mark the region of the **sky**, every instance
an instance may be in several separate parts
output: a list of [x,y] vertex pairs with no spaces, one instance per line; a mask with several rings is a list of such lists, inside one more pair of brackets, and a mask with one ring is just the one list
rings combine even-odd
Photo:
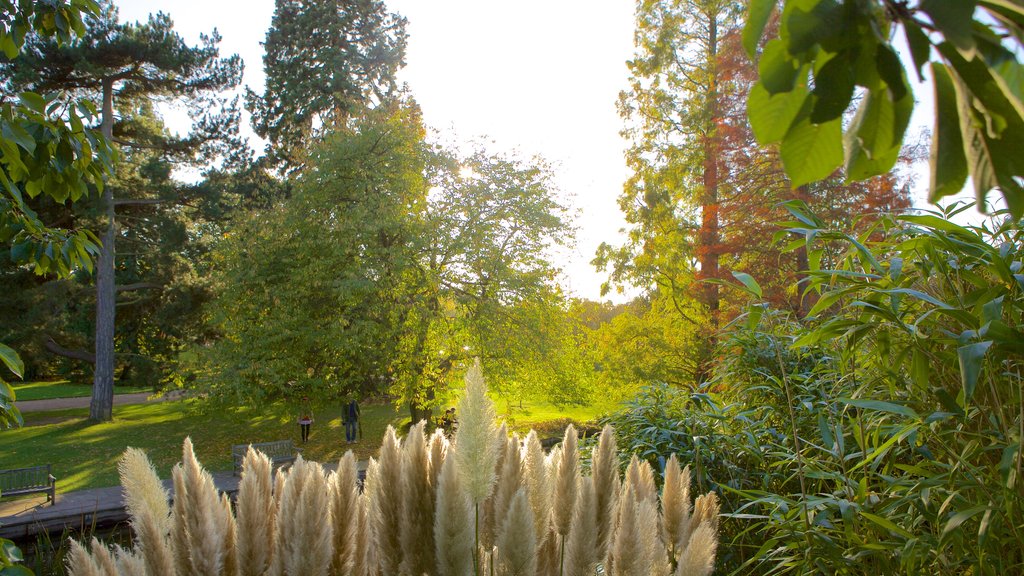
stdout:
[[[407,66],[399,73],[422,108],[427,125],[440,132],[442,141],[478,141],[494,152],[513,152],[526,158],[539,155],[551,164],[560,195],[577,213],[577,247],[556,256],[564,273],[563,286],[579,297],[600,300],[600,286],[605,277],[589,265],[600,242],[618,243],[619,231],[625,224],[616,202],[628,173],[623,156],[625,144],[618,133],[622,126],[615,105],[619,91],[627,86],[626,61],[633,55],[633,0],[387,0],[388,9],[408,18]],[[215,27],[222,37],[221,55],[240,54],[245,64],[244,83],[261,93],[264,83],[261,45],[272,20],[274,0],[203,0],[116,0],[122,21],[146,20],[149,14],[162,11],[170,15],[178,32],[192,44]]]

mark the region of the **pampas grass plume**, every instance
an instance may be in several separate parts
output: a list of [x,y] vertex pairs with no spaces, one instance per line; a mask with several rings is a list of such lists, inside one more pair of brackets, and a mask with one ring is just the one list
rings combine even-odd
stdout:
[[358,523],[358,496],[356,463],[353,453],[349,449],[339,461],[337,471],[330,476],[329,481],[331,497],[331,514],[333,529],[333,549],[331,571],[332,576],[349,575],[354,564],[356,532],[359,528]]
[[238,534],[235,547],[239,576],[262,576],[270,565],[273,548],[276,507],[273,492],[272,464],[269,458],[250,446],[243,461],[242,472],[237,494],[237,516],[236,521]]
[[73,539],[69,541],[69,549],[67,555],[67,568],[69,576],[102,576],[99,568],[94,561],[92,557],[83,545]]
[[566,555],[565,574],[569,576],[592,576],[596,565],[601,558],[599,554],[598,539],[599,535],[597,513],[596,496],[593,477],[584,477],[580,485],[579,496],[576,503],[566,548]]
[[553,508],[553,521],[557,532],[563,537],[568,534],[578,489],[580,474],[577,431],[571,423],[565,430],[557,473],[555,477],[555,492]]
[[90,547],[95,564],[102,576],[119,576],[117,568],[109,550],[94,536],[91,541]]
[[437,500],[434,530],[436,545],[437,573],[442,576],[463,576],[472,572],[473,568],[474,543],[474,531],[472,503],[462,484],[457,465],[453,458],[446,458],[442,466],[437,488]]
[[717,496],[714,492],[710,492],[702,496],[698,497],[694,504],[693,514],[690,525],[691,531],[695,530],[701,524],[707,524],[716,530],[718,529],[720,507]]
[[[503,518],[497,541],[496,561],[501,576],[535,576],[537,569],[537,545],[532,514],[526,490],[521,487],[513,497]],[[518,449],[514,452],[518,455]]]
[[374,491],[370,500],[374,525],[375,545],[383,574],[397,574],[401,563],[403,554],[401,536],[402,512],[402,461],[399,443],[394,428],[388,425],[380,451]]
[[437,428],[431,436],[429,442],[430,485],[436,489],[444,460],[447,454],[449,443],[445,435],[443,430]]
[[299,455],[287,474],[278,512],[278,533],[277,550],[274,560],[275,571],[285,576],[300,576],[318,574],[326,574],[331,563],[333,529],[329,520],[330,500],[326,480],[321,465],[305,460]]
[[623,484],[622,493],[619,498],[615,527],[606,568],[609,575],[614,576],[629,576],[643,574],[643,558],[642,550],[638,536],[637,515],[638,504],[633,483],[628,480]]
[[435,548],[432,528],[434,524],[434,496],[430,481],[429,463],[424,434],[425,421],[422,421],[411,427],[403,443],[401,484],[403,493],[402,500],[402,513],[403,519],[400,526],[400,533],[404,557],[400,569],[400,573],[418,575],[431,572],[435,565]]
[[454,456],[461,478],[470,497],[474,504],[480,504],[490,495],[495,479],[495,471],[498,452],[496,442],[495,411],[493,403],[487,395],[479,359],[477,358],[465,377],[466,389],[458,404],[459,424],[455,437]]
[[[174,558],[168,538],[171,526],[170,508],[168,504],[169,494],[160,481],[155,470],[143,451],[135,448],[128,448],[120,460],[118,467],[124,494],[126,508],[129,514],[137,545],[147,562],[147,569],[154,574],[174,574]],[[113,569],[113,560],[106,554],[109,569]]]
[[550,493],[547,480],[547,470],[544,453],[538,437],[535,431],[531,430],[528,434],[523,445],[523,453],[524,481],[528,489],[529,500],[534,516],[535,531],[538,541],[542,541],[547,532],[550,515],[549,497]]
[[660,535],[660,519],[656,501],[648,499],[641,499],[636,506],[637,522],[636,527],[641,549],[641,573],[650,576],[669,576],[670,566],[665,547]]
[[681,549],[682,536],[689,526],[689,502],[684,500],[682,481],[682,475],[677,457],[673,453],[666,464],[662,494],[662,520],[663,536],[671,554],[676,557]]
[[127,550],[115,545],[115,560],[119,576],[150,576],[146,569],[146,560],[138,553]]
[[[185,491],[186,522],[188,538],[189,556],[195,576],[220,576],[224,569],[228,553],[228,518],[224,513],[217,490],[209,473],[203,469],[195,456],[191,439],[186,437],[183,446],[183,458],[182,462]],[[181,495],[175,494],[176,500]]]
[[613,428],[610,424],[606,424],[601,432],[597,448],[593,454],[591,471],[593,478],[598,529],[598,558],[604,557],[610,544],[610,540],[619,492],[621,487],[621,480],[619,475],[617,445]]
[[688,545],[680,557],[675,576],[709,576],[713,573],[716,551],[718,542],[716,530],[709,523],[702,523],[693,531]]

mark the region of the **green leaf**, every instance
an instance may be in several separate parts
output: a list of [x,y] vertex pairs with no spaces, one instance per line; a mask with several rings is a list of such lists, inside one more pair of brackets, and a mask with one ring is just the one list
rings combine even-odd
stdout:
[[801,68],[798,61],[792,58],[787,51],[784,43],[779,38],[768,42],[758,63],[760,84],[772,95],[792,90],[795,85]]
[[16,352],[4,344],[0,343],[0,358],[7,367],[9,369],[20,378],[23,378],[24,368],[24,364]]
[[808,96],[809,92],[803,84],[795,86],[793,90],[772,95],[760,82],[752,87],[748,96],[748,115],[752,129],[759,143],[763,145],[781,141],[785,136],[802,108]]
[[968,0],[922,0],[919,6],[920,10],[928,14],[934,25],[944,36],[960,50],[966,52],[973,51],[975,45],[972,32],[975,2]]
[[946,66],[940,63],[932,63],[931,67],[935,92],[935,127],[932,136],[931,158],[932,156],[929,198],[929,202],[936,203],[944,197],[956,194],[962,190],[968,174],[967,160],[965,158],[956,93],[952,79]]
[[42,96],[36,93],[27,91],[19,94],[19,99],[24,106],[40,114],[45,114],[46,101]]
[[763,296],[761,287],[751,275],[746,273],[733,271],[732,275],[745,286],[747,291],[758,298],[762,298]]
[[808,116],[793,125],[781,143],[780,153],[786,173],[791,180],[794,187],[823,179],[831,175],[843,161],[842,130],[840,119],[820,124],[813,124]]
[[876,400],[861,399],[839,398],[838,401],[848,405],[865,409],[878,411],[895,414],[914,419],[919,419],[919,415],[912,408],[897,404]]
[[845,134],[846,153],[845,162],[847,178],[851,180],[861,180],[887,172],[892,169],[898,159],[901,145],[913,108],[913,99],[906,92],[901,100],[894,100],[890,90],[870,90],[859,106],[857,114]]
[[4,121],[2,132],[5,138],[12,140],[29,153],[31,154],[35,152],[36,142],[26,130],[18,124],[13,122],[9,123]]
[[859,514],[872,522],[892,532],[896,533],[909,539],[915,538],[914,534],[899,526],[887,519],[883,517],[866,512],[860,510]]
[[922,68],[928,62],[930,57],[931,43],[926,34],[922,31],[920,27],[911,20],[903,21],[906,38],[907,43],[910,49],[911,55],[919,81],[924,82],[924,78],[922,74]]
[[966,521],[980,513],[987,511],[989,506],[976,506],[959,512],[953,515],[946,524],[940,537],[940,542],[942,542],[946,537],[948,535],[955,530]]
[[992,344],[991,340],[959,347],[958,352],[965,405],[970,401],[976,388],[977,382],[980,375],[985,355]]
[[748,4],[748,17],[742,33],[742,39],[743,45],[749,57],[753,59],[756,53],[757,45],[763,33],[763,31],[776,5],[776,0],[750,0]]
[[811,115],[811,121],[815,123],[823,123],[840,117],[849,106],[854,93],[855,83],[854,71],[848,55],[845,51],[828,60],[815,74],[815,86],[813,92],[815,99]]

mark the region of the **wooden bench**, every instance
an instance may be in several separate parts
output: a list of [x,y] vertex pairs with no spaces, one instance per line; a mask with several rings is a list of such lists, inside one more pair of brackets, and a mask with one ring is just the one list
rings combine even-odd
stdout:
[[296,460],[297,452],[301,450],[296,448],[292,440],[277,441],[247,444],[233,445],[231,450],[234,464],[234,475],[239,475],[242,469],[242,465],[246,454],[250,446],[266,455],[271,461],[273,466],[284,465],[290,465]]
[[47,493],[47,501],[55,505],[55,478],[51,473],[51,464],[32,467],[6,470],[0,470],[0,497],[39,493]]

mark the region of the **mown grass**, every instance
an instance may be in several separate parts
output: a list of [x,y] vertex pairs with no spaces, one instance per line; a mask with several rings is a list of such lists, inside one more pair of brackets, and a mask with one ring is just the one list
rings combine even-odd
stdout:
[[[73,383],[67,380],[57,380],[55,381],[43,381],[20,383],[12,383],[16,396],[17,401],[81,397],[91,396],[92,388],[91,384],[83,383]],[[145,387],[116,386],[114,394],[121,394],[147,392],[151,392],[151,388]]]
[[[0,470],[50,463],[58,480],[58,492],[118,485],[117,462],[126,447],[131,446],[145,450],[162,478],[169,477],[171,467],[180,461],[182,443],[185,437],[191,437],[199,460],[210,470],[231,470],[230,445],[292,438],[299,445],[299,430],[292,407],[274,405],[263,409],[241,408],[216,408],[193,400],[119,406],[114,408],[114,421],[92,425],[87,419],[87,409],[26,413],[25,427],[0,432]],[[400,417],[391,405],[367,405],[363,407],[364,440],[354,445],[345,445],[339,407],[316,411],[309,443],[302,445],[304,458],[324,462],[338,460],[349,447],[362,459],[376,454],[386,425],[399,423]]]
[[[87,409],[25,413],[25,427],[0,432],[0,470],[50,463],[58,480],[58,491],[67,491],[118,485],[117,462],[127,446],[144,449],[162,478],[169,477],[172,466],[180,461],[184,437],[191,437],[199,460],[211,471],[231,470],[230,446],[235,444],[290,439],[302,447],[304,458],[322,462],[336,462],[350,447],[360,460],[376,456],[385,429],[389,423],[399,428],[408,422],[408,413],[398,411],[390,404],[362,404],[363,439],[354,445],[345,444],[340,405],[317,410],[309,442],[301,446],[295,406],[276,404],[261,408],[225,408],[194,399],[189,400],[119,406],[114,408],[114,421],[92,425],[87,419]],[[615,404],[560,408],[541,400],[527,400],[520,406],[517,402],[509,414],[507,405],[499,401],[496,406],[499,415],[514,429],[522,431],[535,427],[549,435],[559,435],[568,418],[578,422],[590,421],[612,408]]]

